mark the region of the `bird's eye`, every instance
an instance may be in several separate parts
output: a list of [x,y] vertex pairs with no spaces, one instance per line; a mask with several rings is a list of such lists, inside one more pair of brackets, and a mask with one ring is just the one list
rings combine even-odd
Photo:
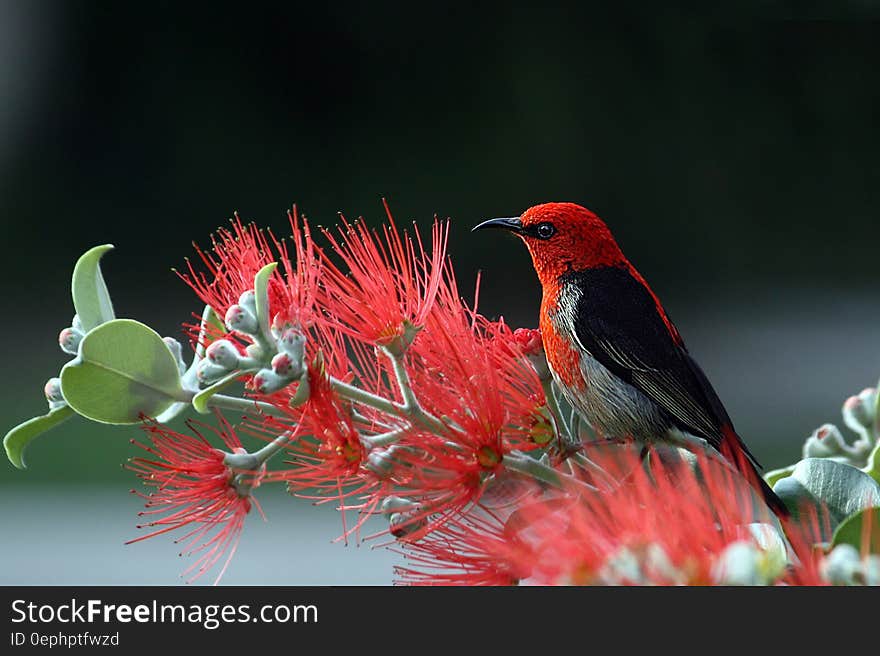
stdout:
[[543,239],[549,239],[556,233],[556,229],[554,225],[550,223],[544,222],[536,226],[535,232],[538,238]]

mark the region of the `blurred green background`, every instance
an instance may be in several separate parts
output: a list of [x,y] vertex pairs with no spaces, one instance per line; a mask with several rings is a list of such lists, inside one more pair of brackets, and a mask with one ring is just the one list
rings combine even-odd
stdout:
[[[428,226],[434,214],[452,219],[451,251],[463,290],[483,271],[481,311],[519,325],[535,326],[540,292],[523,246],[499,234],[469,234],[470,227],[484,218],[514,215],[539,202],[570,199],[604,216],[626,252],[659,294],[754,452],[771,468],[796,460],[804,437],[823,421],[838,421],[841,402],[880,377],[880,295],[877,291],[880,189],[880,29],[871,2],[841,3],[846,20],[800,20],[824,15],[808,3],[795,21],[786,3],[764,2],[738,16],[701,20],[669,10],[650,18],[632,6],[596,12],[581,5],[467,8],[437,4],[386,11],[369,4],[181,6],[177,3],[29,2],[0,1],[0,213],[3,223],[4,372],[0,416],[6,428],[45,411],[41,385],[67,360],[56,346],[57,332],[70,323],[69,276],[79,253],[98,243],[116,244],[103,266],[119,316],[136,318],[171,336],[200,307],[171,271],[236,210],[246,218],[283,231],[285,209],[295,202],[315,223],[332,224],[338,211],[379,221],[383,195],[400,221]],[[0,511],[5,519],[2,551],[30,552],[31,565],[1,565],[0,582],[172,582],[180,564],[170,541],[122,549],[122,540],[132,537],[138,501],[126,495],[135,478],[119,468],[139,430],[72,422],[31,445],[28,472],[0,465]],[[391,557],[374,551],[324,549],[339,528],[330,510],[285,504],[277,497],[282,518],[250,542],[248,530],[227,582],[388,582]]]

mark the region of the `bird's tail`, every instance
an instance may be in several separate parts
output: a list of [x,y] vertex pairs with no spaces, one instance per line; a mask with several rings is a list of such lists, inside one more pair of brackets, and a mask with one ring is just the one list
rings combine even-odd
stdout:
[[782,500],[772,489],[755,468],[754,475],[759,483],[758,487],[762,494],[765,501],[770,508],[779,519],[784,519],[790,516],[790,511]]
[[750,452],[734,429],[729,426],[724,429],[724,439],[721,446],[721,453],[729,461],[742,473],[755,490],[759,492],[767,505],[780,520],[786,519],[792,514],[785,504],[762,477],[759,470],[760,465]]

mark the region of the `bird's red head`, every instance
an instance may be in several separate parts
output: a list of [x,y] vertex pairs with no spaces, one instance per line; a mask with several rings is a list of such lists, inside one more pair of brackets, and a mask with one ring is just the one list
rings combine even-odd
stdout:
[[474,230],[491,227],[506,229],[518,235],[525,243],[531,255],[535,269],[542,284],[553,284],[562,275],[569,271],[577,271],[602,266],[618,266],[626,264],[626,260],[607,226],[596,214],[577,204],[565,202],[554,202],[534,206],[525,211],[520,217],[493,219],[479,224]]

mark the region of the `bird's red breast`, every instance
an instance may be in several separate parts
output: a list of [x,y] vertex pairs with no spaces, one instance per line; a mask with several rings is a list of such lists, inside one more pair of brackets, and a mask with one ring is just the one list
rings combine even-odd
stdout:
[[540,314],[539,325],[546,356],[550,366],[563,384],[574,389],[581,389],[586,385],[580,365],[580,354],[573,344],[571,339],[563,335],[555,325],[552,317],[555,313],[556,295],[549,294],[545,291]]

